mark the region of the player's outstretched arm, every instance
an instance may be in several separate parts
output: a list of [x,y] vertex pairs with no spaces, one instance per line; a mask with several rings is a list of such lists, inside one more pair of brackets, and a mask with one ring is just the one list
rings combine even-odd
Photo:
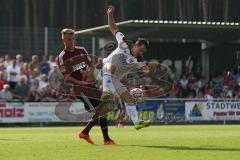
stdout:
[[115,22],[113,15],[115,9],[114,6],[108,6],[107,14],[108,16],[108,23],[110,30],[115,37],[115,34],[118,30],[119,32],[119,30]]

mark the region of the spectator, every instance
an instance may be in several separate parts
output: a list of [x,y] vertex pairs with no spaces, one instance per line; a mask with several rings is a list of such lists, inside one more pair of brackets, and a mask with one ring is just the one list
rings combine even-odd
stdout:
[[209,88],[208,92],[205,93],[204,97],[209,100],[213,100],[214,96],[213,98],[213,92],[214,90],[210,88]]
[[9,77],[8,82],[9,80],[10,90],[13,90],[15,87],[17,83],[20,73],[20,66],[19,68],[16,64],[16,60],[13,60],[12,63],[13,64],[7,67],[7,72],[9,76],[7,77]]
[[40,77],[39,86],[39,91],[43,91],[46,86],[48,83],[48,78],[46,74],[42,74]]
[[180,97],[181,93],[181,87],[179,81],[175,79],[173,82],[172,88],[173,96],[176,97]]
[[4,85],[8,83],[6,80],[5,78],[4,80],[4,76],[2,71],[0,71],[0,91],[3,89]]
[[202,90],[199,90],[196,96],[197,99],[204,99],[205,98],[203,93]]
[[23,64],[20,71],[21,73],[20,72],[21,76],[23,76],[27,77],[28,81],[30,77],[30,72],[28,68],[28,63],[24,62],[26,63],[23,63]]
[[56,98],[51,89],[49,84],[47,84],[44,88],[41,95],[42,95],[41,98],[42,101],[55,101],[56,99]]
[[49,82],[52,87],[52,88],[56,89],[60,87],[61,85],[61,80],[63,80],[63,76],[60,71],[57,65],[56,64],[52,67],[54,67],[53,70],[50,71],[49,76]]
[[38,56],[37,55],[33,55],[32,58],[32,60],[29,64],[29,70],[31,75],[33,71],[36,70],[40,70],[40,64],[39,66]]
[[186,75],[182,75],[182,79],[181,77],[180,83],[181,87],[185,90],[187,89],[188,81],[186,78]]
[[3,88],[0,92],[0,97],[1,101],[7,101],[12,100],[13,97],[12,94],[9,90],[10,86],[7,84],[6,83],[3,87]]
[[195,84],[196,83],[192,82],[188,84],[187,95],[188,98],[195,98],[197,94],[195,87]]
[[26,82],[25,77],[21,77],[13,92],[13,97],[20,100],[27,100],[28,93],[29,87]]
[[42,60],[40,63],[41,70],[41,74],[49,75],[48,74],[49,72],[51,68],[50,69],[50,65],[48,61],[47,60],[47,55],[43,55]]
[[4,79],[7,80],[8,80],[8,73],[6,71],[5,67],[3,63],[0,63],[0,72],[2,72],[3,76]]
[[4,58],[0,57],[0,64],[4,64]]
[[4,65],[6,69],[7,67],[12,65],[12,60],[11,62],[10,54],[6,53],[8,54],[5,54],[4,59]]
[[36,68],[32,71],[32,75],[31,73],[29,81],[30,85],[32,85],[36,82],[34,81],[40,81],[41,76],[40,78],[40,72],[38,68]]
[[[49,56],[49,61],[48,62],[50,65],[50,69],[53,70],[54,66],[58,65],[57,64],[55,60],[55,57],[52,55]],[[56,58],[57,58],[57,57],[56,56]]]
[[17,54],[16,57],[16,65],[21,68],[23,64],[22,59],[22,55],[21,54]]
[[60,85],[56,88],[52,88],[52,86],[50,86],[53,91],[53,95],[55,96],[57,100],[62,100],[66,98],[66,93],[65,95],[66,90],[65,92],[63,85]]
[[34,83],[30,88],[28,94],[28,101],[32,102],[36,101],[40,101],[41,99],[41,95],[38,89],[39,87],[39,81],[35,81]]
[[23,65],[20,69],[20,76],[18,77],[24,78],[26,83],[28,83],[29,77],[27,74],[26,75],[23,67]]
[[188,84],[188,80],[186,79],[186,75],[182,75],[182,77],[179,82],[180,82],[181,90],[181,96],[184,98],[188,96],[187,88]]

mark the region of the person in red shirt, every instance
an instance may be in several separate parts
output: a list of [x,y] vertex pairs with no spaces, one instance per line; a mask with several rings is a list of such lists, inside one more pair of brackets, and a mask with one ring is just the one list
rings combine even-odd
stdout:
[[0,92],[2,90],[4,85],[7,84],[7,81],[4,79],[3,72],[0,71]]
[[[75,31],[71,29],[63,29],[61,32],[62,36],[62,40],[65,48],[58,56],[58,63],[60,70],[64,77],[65,83],[73,84],[73,91],[77,96],[77,98],[81,100],[84,104],[85,109],[91,112],[91,107],[87,101],[90,101],[93,107],[97,107],[101,109],[101,103],[100,98],[102,93],[96,88],[95,83],[95,79],[94,72],[95,66],[94,66],[90,57],[84,47],[79,47],[75,46]],[[97,112],[94,119],[93,117],[79,134],[79,138],[86,140],[89,144],[94,144],[89,135],[91,128],[99,121],[103,135],[105,145],[112,145],[116,143],[109,137],[108,132],[108,122],[106,117],[102,115],[100,117]],[[80,94],[83,93],[87,98],[87,100]]]

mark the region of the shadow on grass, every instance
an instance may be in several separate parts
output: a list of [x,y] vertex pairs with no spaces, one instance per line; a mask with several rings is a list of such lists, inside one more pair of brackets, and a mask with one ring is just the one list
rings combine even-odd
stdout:
[[29,141],[31,140],[23,139],[9,139],[7,138],[3,139],[5,138],[0,138],[0,141]]
[[143,145],[117,145],[120,146],[128,146],[137,147],[152,148],[161,149],[176,150],[181,150],[196,151],[194,150],[199,151],[225,151],[236,152],[240,152],[240,148],[230,148],[214,147],[197,147],[181,146],[159,146]]

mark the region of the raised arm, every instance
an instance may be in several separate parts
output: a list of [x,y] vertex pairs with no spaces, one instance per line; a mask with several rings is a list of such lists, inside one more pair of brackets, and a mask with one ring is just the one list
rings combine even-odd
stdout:
[[107,14],[108,16],[108,23],[110,30],[115,37],[115,33],[119,31],[119,30],[115,22],[113,15],[115,8],[112,6],[108,6]]

